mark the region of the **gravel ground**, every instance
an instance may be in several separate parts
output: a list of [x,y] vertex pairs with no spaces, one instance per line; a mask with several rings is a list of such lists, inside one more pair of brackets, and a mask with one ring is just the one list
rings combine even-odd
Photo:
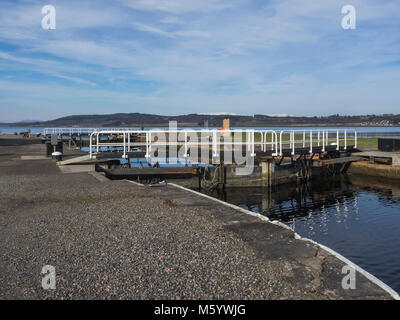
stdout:
[[[19,144],[16,138],[9,144],[4,136],[0,141],[0,299],[338,299],[391,298],[387,293],[357,273],[357,290],[341,290],[342,262],[310,243],[295,239],[292,232],[186,191],[174,187],[154,188],[139,186],[126,181],[100,181],[86,173],[63,174],[52,160],[20,160],[21,155],[44,155],[44,145],[24,142]],[[44,265],[53,265],[56,269],[56,290],[44,290],[41,286],[41,270]]]

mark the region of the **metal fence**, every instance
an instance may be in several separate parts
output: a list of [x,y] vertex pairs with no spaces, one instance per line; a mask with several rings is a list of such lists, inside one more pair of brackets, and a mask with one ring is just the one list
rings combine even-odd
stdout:
[[101,130],[121,131],[126,130],[134,130],[137,128],[94,128],[72,127],[52,127],[50,128],[44,128],[43,133],[44,136],[55,134],[61,137],[61,136],[84,135],[89,135],[93,132]]
[[[128,158],[127,154],[137,148],[145,149],[147,158],[151,157],[151,153],[154,148],[181,146],[183,149],[183,157],[187,157],[189,149],[198,148],[210,148],[213,156],[217,157],[222,147],[226,150],[244,149],[250,153],[253,158],[257,152],[270,152],[272,156],[282,156],[284,150],[291,150],[291,154],[295,155],[298,148],[307,148],[312,154],[317,148],[323,152],[329,147],[335,146],[336,151],[342,147],[345,151],[349,145],[357,148],[357,131],[345,129],[341,130],[285,130],[281,131],[267,130],[255,130],[251,129],[243,130],[158,130],[129,130],[120,128],[116,130],[112,129],[102,130],[95,130],[90,133],[90,145],[89,150],[91,159],[104,148],[110,149],[115,148],[122,150],[122,158]],[[101,137],[107,136],[106,143]]]

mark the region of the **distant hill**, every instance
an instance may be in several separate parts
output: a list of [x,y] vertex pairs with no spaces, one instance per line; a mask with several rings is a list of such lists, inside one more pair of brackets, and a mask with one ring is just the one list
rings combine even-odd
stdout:
[[400,126],[400,115],[387,114],[385,115],[371,115],[349,116],[334,115],[322,117],[275,116],[257,114],[253,116],[248,116],[229,114],[193,114],[174,116],[168,116],[138,113],[114,113],[116,114],[98,115],[75,115],[63,117],[53,120],[40,122],[38,121],[13,123],[6,125],[13,126],[22,125],[36,127],[34,126],[57,127],[64,126],[68,127],[72,126],[89,127],[128,127],[132,126],[139,127],[143,126],[148,127],[153,127],[168,126],[169,121],[177,121],[179,126],[184,127],[203,127],[206,120],[210,127],[221,127],[223,119],[228,118],[230,119],[232,127],[272,126]]
[[45,121],[35,120],[23,120],[16,123],[10,123],[0,122],[0,126],[16,126],[21,125],[25,126],[26,124],[30,125],[34,124],[37,125]]
[[17,122],[23,124],[28,123],[40,123],[44,121],[36,120],[24,120],[22,121]]

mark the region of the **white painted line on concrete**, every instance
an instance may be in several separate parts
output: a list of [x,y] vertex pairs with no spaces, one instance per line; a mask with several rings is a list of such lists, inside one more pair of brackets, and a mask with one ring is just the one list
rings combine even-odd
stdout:
[[395,300],[400,300],[400,298],[399,294],[386,284],[365,270],[359,266],[332,249],[313,240],[306,238],[302,238],[301,236],[301,240],[307,241],[317,245],[319,246],[339,259],[363,275],[372,282],[374,283],[390,294]]
[[51,158],[41,155],[25,155],[20,157],[20,160],[46,160],[51,159]]
[[93,165],[70,165],[66,166],[58,166],[62,173],[66,174],[71,173],[75,173],[90,172],[95,171],[95,166]]
[[84,156],[80,156],[72,158],[65,160],[60,161],[56,164],[60,165],[64,165],[73,164],[86,161],[90,159],[90,156],[88,155],[82,155]]
[[[325,250],[340,260],[353,268],[372,282],[378,286],[392,296],[396,300],[400,300],[399,294],[383,282],[359,266],[338,253],[332,249],[310,239],[301,237],[301,236],[294,232],[296,239],[310,242],[316,245]],[[193,193],[203,197],[220,203],[224,205],[232,208],[242,212],[246,214],[254,216],[266,222],[272,223],[293,231],[290,227],[278,221],[271,221],[266,217],[258,213],[253,212],[232,204],[223,201],[212,197],[194,190],[189,189],[179,185],[172,183],[167,184]]]
[[125,179],[123,179],[123,180],[139,186],[145,187],[146,186],[142,184],[131,180]]

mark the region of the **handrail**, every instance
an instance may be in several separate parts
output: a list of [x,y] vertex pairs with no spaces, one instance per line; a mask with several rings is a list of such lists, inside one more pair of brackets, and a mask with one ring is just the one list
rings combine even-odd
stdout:
[[[90,157],[93,158],[95,152],[98,153],[101,147],[123,147],[123,153],[122,157],[126,158],[132,147],[146,147],[146,158],[150,158],[152,147],[165,146],[183,146],[183,157],[188,157],[188,152],[191,147],[196,147],[199,149],[203,146],[210,146],[213,157],[218,157],[218,151],[221,146],[235,146],[244,147],[253,158],[256,154],[256,147],[263,152],[267,152],[268,146],[272,156],[283,156],[283,150],[290,149],[293,156],[296,149],[300,145],[302,149],[307,149],[310,154],[314,152],[316,147],[325,152],[328,146],[336,146],[336,150],[340,150],[341,145],[346,151],[352,140],[354,143],[354,147],[357,147],[357,131],[346,129],[341,130],[333,129],[299,130],[281,130],[279,133],[274,130],[256,130],[252,129],[242,130],[226,130],[222,131],[213,129],[196,130],[192,129],[176,130],[163,130],[159,129],[151,130],[116,130],[105,128],[106,129],[92,131],[89,135],[90,145]],[[153,137],[161,134],[176,134],[176,141],[169,141],[169,139],[164,141],[153,141]],[[100,135],[119,135],[123,142],[101,142]],[[238,134],[246,133],[246,141],[225,138],[240,133]],[[191,141],[192,134],[208,137],[206,141],[201,140]],[[131,141],[131,134],[136,134],[142,137],[142,141]],[[268,141],[269,133],[272,139]],[[225,137],[222,142],[221,137]]]
[[[142,131],[143,130],[114,130],[107,129],[103,130],[95,130],[90,135],[90,157],[93,158],[93,149],[99,152],[100,147],[123,147],[123,157],[126,157],[126,151],[134,147],[142,146],[146,147],[146,157],[150,157],[152,146],[181,145],[184,147],[184,156],[187,156],[189,147],[210,145],[211,141],[212,155],[218,157],[218,150],[220,146],[245,146],[247,151],[249,151],[251,156],[255,157],[255,147],[259,146],[261,150],[266,151],[267,145],[270,145],[274,155],[278,155],[277,146],[278,141],[276,132],[272,130],[255,130],[251,129],[243,130],[223,130],[225,131],[205,129],[207,130],[162,130],[158,129]],[[185,141],[180,141],[156,142],[152,142],[152,135],[161,134],[183,134]],[[100,135],[106,135],[117,134],[123,137],[123,143],[118,142],[104,143],[100,141]],[[231,136],[239,133],[240,134],[246,133],[247,142],[241,141],[220,141],[220,136]],[[204,135],[210,136],[211,140],[210,142],[197,141],[193,142],[188,139],[189,134]],[[134,142],[130,141],[130,137],[133,133],[145,138],[145,142]],[[271,133],[271,142],[267,142],[267,135]],[[126,138],[128,138],[128,147],[127,149]],[[94,145],[93,139],[97,140]],[[254,140],[258,137],[259,141]]]
[[[315,147],[322,147],[322,151],[325,152],[327,145],[336,145],[336,150],[340,150],[341,142],[343,142],[343,147],[346,151],[349,144],[347,143],[353,140],[355,149],[357,146],[357,131],[355,130],[343,129],[339,130],[335,129],[313,129],[311,130],[281,130],[279,134],[279,155],[282,156],[283,154],[284,145],[289,145],[289,149],[292,149],[291,154],[294,155],[296,146],[296,143],[301,145],[303,149],[304,148],[309,148],[309,153],[313,153]],[[284,135],[289,135],[289,139],[285,139]],[[296,140],[296,136],[301,137],[300,140]],[[334,139],[331,135],[335,134]]]
[[80,135],[82,134],[86,134],[90,135],[92,132],[102,130],[104,130],[102,129],[116,131],[120,132],[124,130],[132,130],[136,128],[98,128],[70,127],[48,127],[43,129],[43,134],[44,136],[52,134],[56,134],[60,136],[63,135],[70,135],[76,134]]

